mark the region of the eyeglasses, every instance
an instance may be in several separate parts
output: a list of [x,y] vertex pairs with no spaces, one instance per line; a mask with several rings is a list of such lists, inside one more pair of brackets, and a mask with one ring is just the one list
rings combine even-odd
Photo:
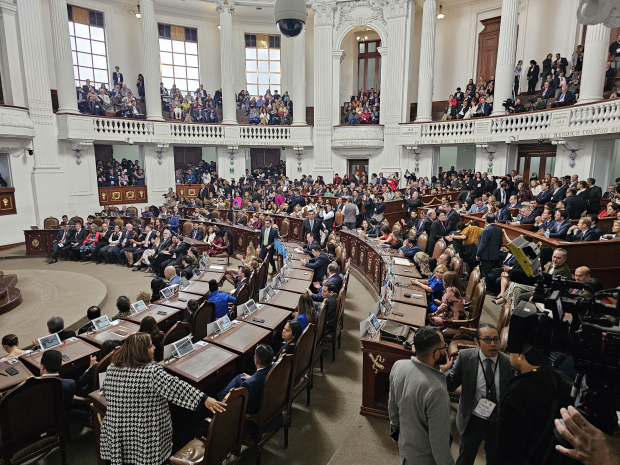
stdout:
[[433,352],[440,350],[446,349],[447,350],[449,346],[449,345],[447,342],[445,345],[441,347],[434,350]]
[[483,338],[479,340],[486,342],[484,343],[489,344],[493,343],[498,344],[501,340],[501,338],[500,337],[497,337],[493,338]]

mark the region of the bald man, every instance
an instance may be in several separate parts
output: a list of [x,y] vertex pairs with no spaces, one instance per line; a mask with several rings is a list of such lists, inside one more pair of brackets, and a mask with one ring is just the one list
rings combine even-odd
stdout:
[[176,284],[180,284],[180,277],[176,274],[176,270],[174,266],[167,266],[164,270],[164,275],[165,279],[169,281],[168,286],[169,287]]

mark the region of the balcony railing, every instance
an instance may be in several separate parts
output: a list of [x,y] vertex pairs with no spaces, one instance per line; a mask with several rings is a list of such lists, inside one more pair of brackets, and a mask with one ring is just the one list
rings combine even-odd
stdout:
[[404,123],[400,125],[399,145],[457,144],[488,142],[522,141],[557,138],[585,136],[616,133],[620,133],[620,98],[588,104],[540,111],[501,116],[427,123]]
[[[17,146],[24,145],[29,140],[33,139],[35,135],[34,129],[34,125],[27,108],[5,105],[0,105],[0,137],[11,139],[5,142],[5,149],[20,148]],[[15,141],[16,147],[9,146]]]

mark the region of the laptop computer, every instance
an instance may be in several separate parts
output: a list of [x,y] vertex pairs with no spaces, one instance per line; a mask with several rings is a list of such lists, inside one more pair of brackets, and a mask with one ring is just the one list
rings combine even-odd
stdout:
[[50,349],[61,345],[62,343],[57,333],[55,333],[37,339],[38,345],[44,350]]

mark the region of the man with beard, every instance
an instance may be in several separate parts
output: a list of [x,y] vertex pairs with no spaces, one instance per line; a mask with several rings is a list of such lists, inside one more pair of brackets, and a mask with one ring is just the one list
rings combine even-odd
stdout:
[[[453,465],[454,461],[450,452],[450,403],[445,376],[438,368],[447,363],[447,347],[439,327],[427,326],[417,329],[413,343],[416,355],[409,359],[399,360],[394,364],[390,374],[389,413],[392,439],[398,444],[402,463],[421,465]],[[447,365],[441,368],[448,369]]]

